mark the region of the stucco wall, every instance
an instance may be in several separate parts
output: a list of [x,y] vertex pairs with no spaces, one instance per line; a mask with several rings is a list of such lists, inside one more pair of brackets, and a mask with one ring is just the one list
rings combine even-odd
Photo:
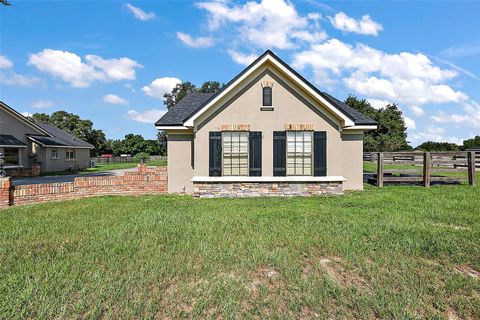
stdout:
[[363,133],[359,133],[351,134],[342,134],[342,176],[347,179],[343,184],[343,190],[362,190],[363,188]]
[[71,168],[71,170],[77,170],[87,168],[89,163],[90,157],[90,149],[74,149],[76,154],[76,160],[66,160],[66,148],[56,148],[58,151],[58,159],[51,159],[51,152],[52,148],[41,148],[41,152],[42,154],[41,159],[42,172],[50,172],[65,171]]
[[[193,193],[193,184],[190,180],[194,174],[192,154],[193,144],[193,133],[180,133],[167,131],[168,163],[168,173],[169,177],[168,182],[168,191],[172,193],[181,193],[185,192],[189,194]],[[208,154],[208,145],[206,149],[200,152]]]
[[[315,131],[327,131],[327,175],[343,176],[342,158],[342,143],[338,120],[332,120],[331,115],[325,110],[320,111],[308,101],[302,101],[306,95],[297,87],[284,78],[273,75],[278,73],[268,73],[258,72],[257,77],[253,76],[254,82],[248,81],[243,85],[251,84],[245,92],[237,92],[238,96],[233,101],[224,103],[220,112],[204,117],[203,121],[199,121],[195,139],[195,176],[208,176],[208,156],[209,131],[219,131],[222,124],[250,124],[250,131],[262,131],[262,176],[273,176],[273,131],[285,131],[285,124],[313,124]],[[261,82],[265,80],[273,81],[273,101],[274,111],[261,111],[262,91]]]

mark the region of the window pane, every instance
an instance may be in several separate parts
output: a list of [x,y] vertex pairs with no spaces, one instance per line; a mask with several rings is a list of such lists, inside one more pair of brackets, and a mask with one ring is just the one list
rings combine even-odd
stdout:
[[223,175],[225,176],[248,175],[248,132],[223,132],[222,135],[223,157]]
[[15,148],[4,148],[4,156],[5,164],[3,164],[7,166],[10,165],[19,165],[19,149]]
[[312,132],[308,131],[287,131],[287,175],[312,175],[312,141],[313,137]]

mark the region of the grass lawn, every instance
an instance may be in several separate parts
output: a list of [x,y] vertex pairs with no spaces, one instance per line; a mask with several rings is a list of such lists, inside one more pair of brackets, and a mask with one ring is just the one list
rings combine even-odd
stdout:
[[[83,173],[101,172],[113,170],[122,169],[134,168],[139,164],[135,162],[129,162],[127,163],[117,163],[101,164],[97,164],[95,168],[88,168],[81,170],[77,172],[64,171],[58,172],[51,172],[43,173],[42,176],[47,176],[66,175],[78,173],[82,174]],[[162,160],[152,160],[147,162],[146,161],[146,165],[151,166],[166,166],[168,161]]]
[[385,318],[480,319],[480,309],[480,187],[459,186],[424,187],[402,186],[378,188],[367,186],[365,192],[351,192],[344,196],[312,198],[198,199],[185,196],[104,197],[9,208],[0,213],[0,318],[11,319],[36,318],[40,319],[83,318],[265,318],[292,319]]

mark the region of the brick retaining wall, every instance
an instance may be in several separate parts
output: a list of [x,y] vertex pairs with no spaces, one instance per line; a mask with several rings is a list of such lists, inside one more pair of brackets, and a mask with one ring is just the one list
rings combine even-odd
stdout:
[[44,202],[49,201],[73,199],[101,195],[130,195],[153,194],[160,194],[167,193],[167,167],[150,167],[140,164],[135,172],[127,172],[121,176],[113,176],[83,177],[75,178],[73,182],[11,186],[11,177],[0,178],[0,208],[7,207],[13,205]]
[[329,194],[343,194],[342,189],[342,182],[235,182],[230,183],[226,182],[194,182],[194,197],[206,198],[225,197],[248,197],[271,196],[315,196]]

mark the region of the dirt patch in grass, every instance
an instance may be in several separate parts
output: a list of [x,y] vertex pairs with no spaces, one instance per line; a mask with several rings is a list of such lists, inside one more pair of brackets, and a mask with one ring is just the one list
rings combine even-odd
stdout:
[[262,285],[270,290],[273,289],[277,286],[279,278],[280,273],[276,269],[269,267],[260,267],[254,271],[252,276],[253,280],[249,283],[249,290],[253,293],[257,293]]
[[450,320],[461,320],[461,319],[458,314],[453,308],[449,307],[447,307],[446,311],[447,319]]
[[455,266],[454,269],[455,271],[464,275],[469,276],[473,278],[478,279],[480,278],[480,272],[476,270],[471,267],[467,266]]
[[371,290],[369,283],[361,276],[355,272],[346,269],[342,258],[333,256],[324,256],[319,258],[319,262],[321,266],[331,278],[337,282],[341,287],[353,287],[362,290],[367,291]]
[[457,225],[441,223],[433,223],[432,225],[436,227],[448,228],[456,230],[471,230],[471,228],[469,227]]

